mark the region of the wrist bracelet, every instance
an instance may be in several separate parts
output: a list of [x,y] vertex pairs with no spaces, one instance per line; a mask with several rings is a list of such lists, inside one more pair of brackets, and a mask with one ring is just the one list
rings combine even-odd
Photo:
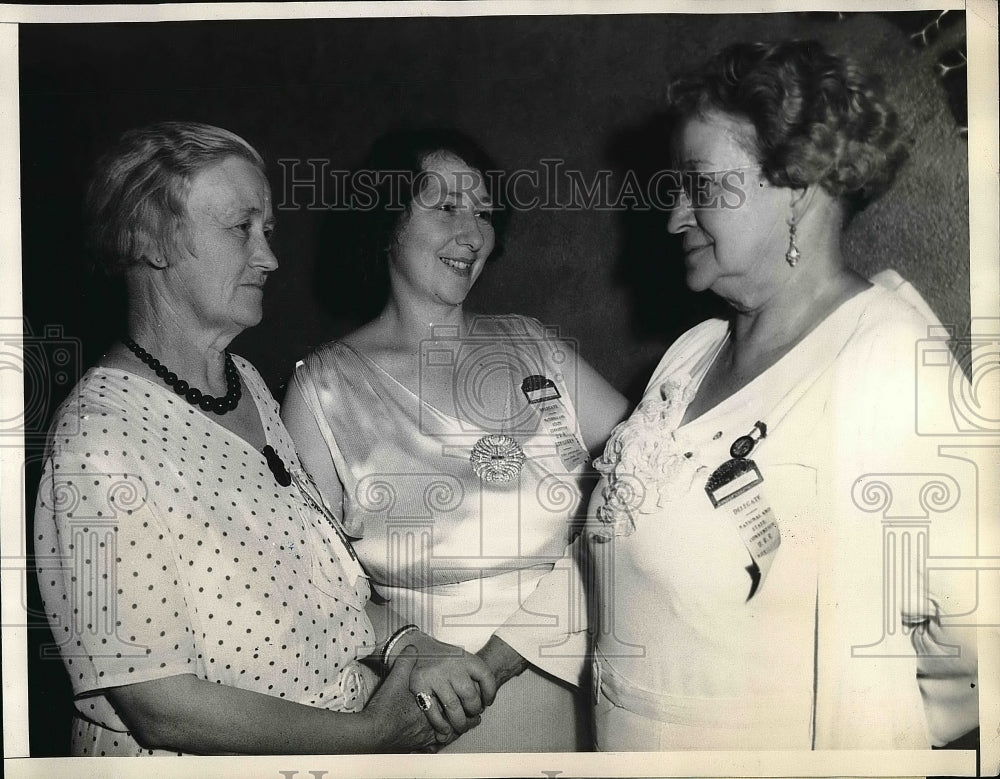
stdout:
[[389,656],[391,651],[403,636],[410,632],[419,630],[418,626],[414,624],[407,624],[395,631],[386,642],[383,647],[380,657],[380,662],[383,669],[388,671],[388,664]]

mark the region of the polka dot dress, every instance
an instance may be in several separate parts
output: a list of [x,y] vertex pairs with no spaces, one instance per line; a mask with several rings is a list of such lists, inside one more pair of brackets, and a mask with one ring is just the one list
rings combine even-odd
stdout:
[[261,453],[166,388],[123,370],[91,369],[53,422],[36,509],[35,539],[39,581],[48,618],[76,695],[77,718],[72,735],[73,755],[151,755],[132,738],[101,689],[183,674],[328,709],[360,711],[373,687],[371,673],[356,661],[372,653],[375,640],[364,607],[370,593],[367,581],[334,524],[313,503],[313,493],[278,414],[278,407],[257,372],[244,360],[234,357],[246,389],[242,402],[256,402],[267,439],[294,475],[291,486],[279,485]]

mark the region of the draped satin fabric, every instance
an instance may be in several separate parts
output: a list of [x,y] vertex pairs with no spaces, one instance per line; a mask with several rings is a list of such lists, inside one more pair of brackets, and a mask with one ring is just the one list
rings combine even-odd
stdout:
[[[404,622],[413,622],[438,639],[475,651],[507,620],[565,552],[572,537],[586,466],[567,471],[551,431],[520,389],[524,377],[544,374],[558,389],[566,426],[579,436],[575,412],[558,357],[560,348],[535,321],[522,317],[490,317],[491,336],[422,352],[422,381],[440,367],[455,378],[454,414],[446,413],[422,399],[419,388],[406,387],[365,354],[341,342],[326,344],[297,366],[294,381],[310,409],[329,450],[343,489],[342,521],[374,587]],[[577,700],[568,687],[532,670],[507,684],[479,727],[452,744],[452,751],[561,751],[587,747],[578,740]],[[518,476],[508,484],[486,484],[474,474],[469,457],[474,443],[487,433],[502,433],[518,440],[527,458]],[[552,621],[551,615],[531,616],[540,625]]]

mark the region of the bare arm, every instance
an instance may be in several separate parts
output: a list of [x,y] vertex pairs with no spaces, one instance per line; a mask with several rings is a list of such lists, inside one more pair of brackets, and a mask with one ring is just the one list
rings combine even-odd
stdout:
[[297,380],[294,376],[289,383],[281,407],[281,417],[291,437],[303,466],[312,477],[331,510],[340,518],[343,513],[343,487],[328,446],[313,415],[312,411]]
[[435,733],[408,690],[409,676],[417,657],[412,648],[400,656],[390,674],[362,712],[351,713],[326,710],[243,689],[217,684],[186,674],[109,689],[108,693],[116,709],[138,742],[146,747],[198,754],[311,754],[405,752],[426,748],[436,743]]
[[[433,693],[441,708],[436,707],[426,712],[427,720],[444,737],[450,737],[453,731],[464,733],[487,705],[492,703],[495,692],[490,672],[479,658],[459,648],[439,642],[424,633],[412,633],[397,644],[392,658],[405,646],[412,645],[420,650],[410,686],[411,693],[424,692]],[[308,391],[294,378],[289,385],[282,406],[282,417],[293,439],[302,463],[313,477],[331,509],[342,516],[343,488],[327,443],[303,393]],[[383,644],[401,620],[392,618],[391,606],[369,602],[366,609],[375,628],[379,643]]]
[[572,367],[575,371],[575,393],[574,403],[585,447],[593,454],[601,452],[613,428],[626,417],[631,410],[631,403],[585,360],[568,347],[565,353],[576,356]]

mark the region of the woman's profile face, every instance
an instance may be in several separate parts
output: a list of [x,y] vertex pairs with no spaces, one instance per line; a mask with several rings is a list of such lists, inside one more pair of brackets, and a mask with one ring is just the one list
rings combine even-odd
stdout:
[[177,255],[169,263],[165,273],[172,304],[186,314],[185,318],[205,329],[234,335],[258,323],[262,317],[263,288],[269,273],[279,265],[269,245],[274,223],[269,185],[262,172],[247,160],[237,157],[229,157],[200,171],[190,180],[184,221],[177,237]]
[[791,192],[766,182],[756,157],[749,151],[756,134],[750,122],[719,112],[710,112],[704,115],[690,117],[679,127],[674,140],[674,157],[685,188],[668,222],[669,232],[682,235],[687,284],[692,291],[711,290],[738,308],[756,308],[778,289],[780,275],[789,270],[783,258],[788,244],[788,220],[791,215]]
[[461,304],[478,278],[494,246],[495,238],[492,222],[492,207],[482,174],[451,154],[440,152],[426,157],[421,175],[423,181],[397,233],[390,254],[390,271],[394,294],[400,294],[405,289],[435,302],[453,305]]

